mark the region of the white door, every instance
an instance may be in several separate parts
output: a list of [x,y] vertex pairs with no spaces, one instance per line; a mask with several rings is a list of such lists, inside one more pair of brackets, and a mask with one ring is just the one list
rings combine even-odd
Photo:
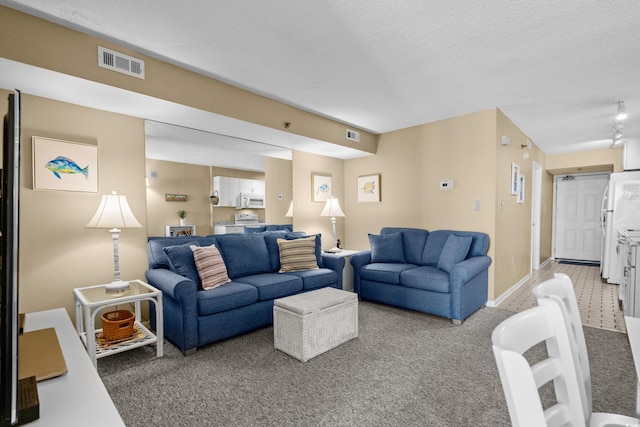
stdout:
[[602,235],[600,221],[601,203],[608,180],[608,174],[587,174],[583,175],[575,175],[559,176],[555,178],[556,183],[555,250],[555,258],[599,262],[602,248]]
[[533,270],[538,270],[540,266],[540,232],[541,210],[542,171],[542,166],[533,160],[532,198],[532,244],[531,257],[532,255],[531,265]]

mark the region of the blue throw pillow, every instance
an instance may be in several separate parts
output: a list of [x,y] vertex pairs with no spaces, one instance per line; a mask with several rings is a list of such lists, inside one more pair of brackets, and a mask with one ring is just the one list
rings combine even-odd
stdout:
[[402,233],[390,233],[388,234],[376,235],[368,234],[369,240],[371,247],[371,263],[405,263]]
[[189,247],[192,245],[199,246],[198,242],[193,241],[185,244],[165,247],[163,250],[169,259],[170,266],[172,271],[195,282],[199,288],[201,286],[201,282],[195,263],[192,249]]
[[472,240],[472,236],[458,236],[452,233],[447,239],[439,258],[437,266],[440,269],[450,273],[454,266],[465,259],[469,250]]

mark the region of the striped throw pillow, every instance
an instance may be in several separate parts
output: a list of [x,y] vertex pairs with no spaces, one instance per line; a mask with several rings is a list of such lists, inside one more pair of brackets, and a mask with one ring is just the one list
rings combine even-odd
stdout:
[[193,253],[195,264],[204,290],[209,290],[217,287],[231,281],[228,276],[226,267],[218,249],[214,245],[202,247],[191,245],[190,247]]
[[293,240],[277,239],[281,267],[279,272],[286,272],[317,269],[319,268],[317,262],[315,252],[315,242],[316,236],[311,236],[306,238],[301,238]]

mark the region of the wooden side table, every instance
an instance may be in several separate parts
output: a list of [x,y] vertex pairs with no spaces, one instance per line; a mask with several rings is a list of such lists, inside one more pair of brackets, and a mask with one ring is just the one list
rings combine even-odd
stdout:
[[[157,351],[157,357],[163,357],[163,325],[162,292],[146,283],[139,280],[132,280],[128,289],[116,292],[107,291],[106,284],[73,289],[76,311],[76,329],[86,348],[93,365],[97,368],[97,359],[135,348],[155,343]],[[124,341],[120,343],[107,346],[101,346],[96,343],[96,334],[102,331],[95,329],[95,319],[97,314],[105,308],[126,303],[134,303],[135,325],[142,335],[138,338]],[[140,301],[152,301],[156,311],[156,329],[155,334],[144,326],[140,320]]]

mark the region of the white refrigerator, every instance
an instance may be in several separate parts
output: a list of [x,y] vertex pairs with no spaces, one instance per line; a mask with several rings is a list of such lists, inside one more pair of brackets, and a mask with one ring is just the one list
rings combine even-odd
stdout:
[[620,230],[640,230],[640,171],[630,171],[611,174],[609,183],[603,199],[602,206],[601,224],[604,235],[601,265],[601,275],[609,283],[619,284],[621,278],[620,263],[621,259],[620,255],[621,245],[619,241]]

